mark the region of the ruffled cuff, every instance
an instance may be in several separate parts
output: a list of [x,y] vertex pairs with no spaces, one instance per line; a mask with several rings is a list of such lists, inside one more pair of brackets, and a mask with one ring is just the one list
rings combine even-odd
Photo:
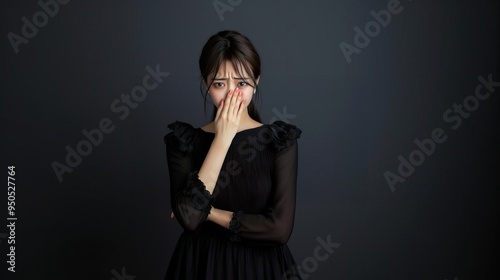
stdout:
[[188,173],[188,177],[186,187],[183,191],[183,194],[195,196],[193,200],[194,204],[193,207],[198,210],[205,212],[209,215],[211,208],[215,201],[215,197],[210,194],[203,182],[199,179],[198,174],[198,170]]
[[240,221],[242,214],[243,216],[243,211],[239,210],[240,211],[234,212],[231,220],[229,224],[229,235],[228,237],[230,241],[235,242],[241,242],[240,231],[240,225],[241,227]]

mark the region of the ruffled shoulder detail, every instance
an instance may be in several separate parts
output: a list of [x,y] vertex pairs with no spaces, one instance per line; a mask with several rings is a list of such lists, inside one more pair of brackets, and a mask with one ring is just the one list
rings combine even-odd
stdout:
[[185,154],[189,154],[193,150],[193,146],[192,144],[195,137],[195,128],[190,124],[180,121],[176,121],[168,125],[168,128],[173,130],[164,136],[164,142],[169,146],[174,147]]
[[270,126],[272,133],[272,140],[274,149],[279,152],[284,149],[288,148],[301,136],[302,130],[296,126],[285,122],[280,120],[273,122]]

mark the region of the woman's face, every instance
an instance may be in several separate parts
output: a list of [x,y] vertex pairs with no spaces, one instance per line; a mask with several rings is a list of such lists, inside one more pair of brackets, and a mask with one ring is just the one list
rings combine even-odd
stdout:
[[[251,77],[245,70],[242,66],[240,72],[244,77],[240,77],[234,68],[230,61],[225,61],[220,67],[212,84],[208,87],[209,93],[215,106],[218,108],[221,100],[225,98],[229,90],[237,89],[237,91],[242,91],[242,96],[245,101],[244,106],[246,108],[252,99],[253,95],[254,87]],[[260,77],[255,81],[258,83]],[[209,81],[211,81],[211,77],[209,77]]]

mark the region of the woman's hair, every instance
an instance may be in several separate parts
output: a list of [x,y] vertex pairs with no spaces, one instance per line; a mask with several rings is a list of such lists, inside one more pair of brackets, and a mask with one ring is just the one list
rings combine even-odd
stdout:
[[[221,64],[225,61],[231,61],[233,67],[239,75],[239,77],[243,77],[240,72],[239,63],[251,77],[252,83],[244,81],[255,88],[256,92],[247,108],[250,117],[256,121],[261,122],[260,116],[255,104],[254,100],[258,96],[259,90],[255,79],[260,76],[260,57],[256,50],[248,38],[236,31],[224,30],[210,37],[203,48],[199,60],[199,64],[202,80],[206,83],[207,88],[204,94],[204,110],[206,114],[206,99],[208,91],[214,80]],[[217,108],[214,104],[212,120],[215,120]],[[202,93],[203,89],[200,83]],[[211,81],[207,80],[211,77]]]

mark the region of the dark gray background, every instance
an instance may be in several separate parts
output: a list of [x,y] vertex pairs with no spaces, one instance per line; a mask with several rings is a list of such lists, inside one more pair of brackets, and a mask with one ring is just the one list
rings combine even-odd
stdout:
[[[2,1],[2,51],[2,169],[13,163],[16,167],[16,242],[16,278],[6,270],[7,241],[0,235],[2,279],[112,279],[123,268],[137,280],[163,278],[181,227],[170,218],[168,174],[163,137],[169,130],[167,124],[179,119],[198,127],[210,121],[210,110],[204,115],[199,81],[198,58],[207,37],[223,29],[236,29],[250,38],[262,57],[260,112],[265,123],[278,119],[283,109],[296,116],[286,119],[301,128],[296,222],[289,246],[299,265],[310,265],[320,238],[341,244],[325,261],[317,261],[317,267],[308,273],[309,279],[472,279],[499,274],[493,258],[498,256],[498,125],[499,87],[455,130],[442,118],[445,111],[474,93],[479,75],[499,82],[499,1],[401,1],[402,10],[348,64],[338,45],[342,42],[353,44],[354,26],[362,27],[373,19],[369,11],[386,9],[388,1],[243,1],[219,18],[211,1],[70,1],[15,53],[6,35],[11,32],[21,35],[23,15],[30,19],[40,8],[36,1]],[[448,137],[393,193],[383,176],[385,171],[397,172],[399,154],[406,158],[416,147],[414,140],[428,138],[435,127],[441,127]],[[50,164],[55,161],[64,163],[67,145],[74,147],[85,138],[81,131],[97,128],[101,118],[110,118],[116,128],[59,183]],[[121,121],[110,109],[111,102],[141,83],[147,66],[156,67],[171,74]],[[7,196],[5,187],[2,194],[0,234],[6,232]]]

